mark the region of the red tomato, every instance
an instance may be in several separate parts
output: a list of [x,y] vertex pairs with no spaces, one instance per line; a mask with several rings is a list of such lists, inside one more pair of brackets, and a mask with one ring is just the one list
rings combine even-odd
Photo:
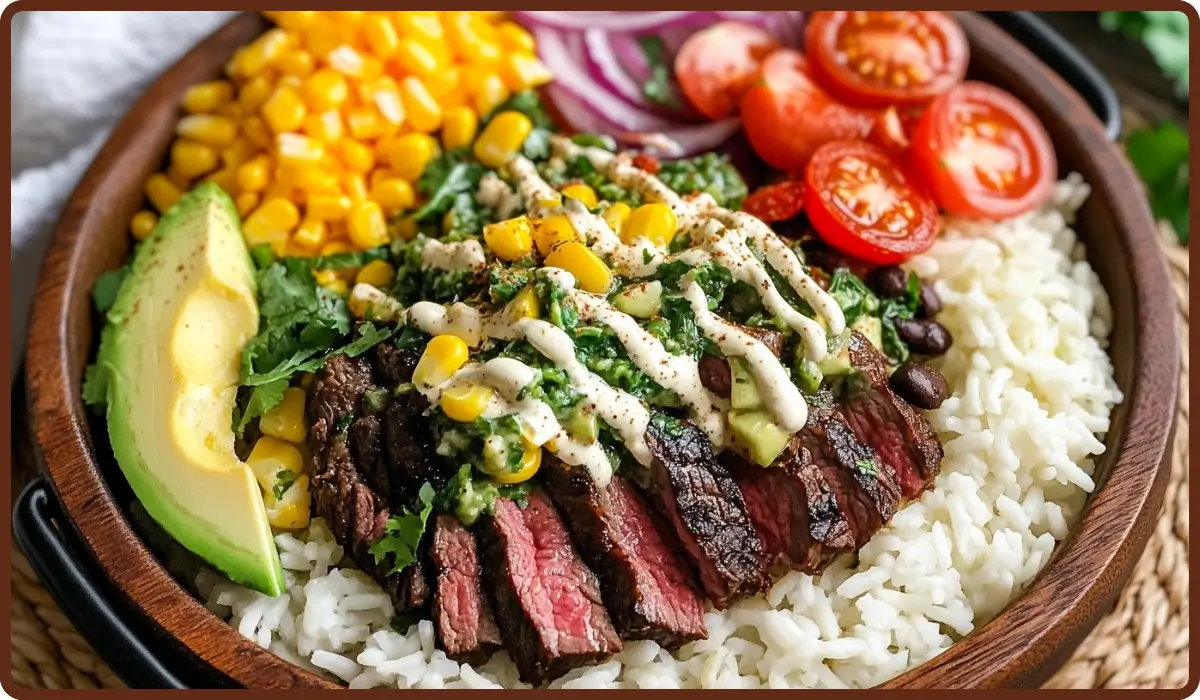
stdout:
[[881,148],[892,157],[898,159],[904,156],[910,145],[909,132],[900,115],[894,107],[890,107],[880,113],[869,135],[868,140]]
[[912,166],[940,207],[948,213],[964,217],[998,219],[1013,217],[1039,206],[1050,197],[1057,171],[1055,155],[1049,136],[1036,116],[1011,94],[988,84],[967,82],[934,100],[918,123],[913,137]]
[[632,160],[632,165],[652,175],[657,174],[661,168],[659,160],[651,155],[644,153],[637,153]]
[[741,209],[767,223],[785,221],[796,217],[802,210],[805,187],[803,182],[796,180],[787,180],[779,183],[760,187],[746,198]]
[[850,256],[875,264],[895,264],[927,249],[936,237],[939,219],[937,209],[931,200],[913,188],[901,169],[879,148],[864,141],[835,141],[822,146],[814,155],[807,168],[804,208],[811,224],[824,242]]
[[848,103],[868,107],[921,104],[961,82],[965,76],[969,51],[965,35],[957,22],[944,13],[931,11],[830,11],[814,13],[806,28],[805,49],[814,66],[814,76],[838,97]]
[[769,165],[786,172],[800,173],[817,148],[831,140],[864,138],[871,130],[875,117],[870,111],[843,105],[835,101],[809,78],[804,57],[794,50],[780,49],[763,62],[759,81],[744,94],[740,106],[744,130],[753,149]]
[[709,119],[720,119],[730,116],[737,107],[739,98],[752,82],[763,59],[778,46],[777,40],[762,28],[737,22],[721,22],[694,34],[686,40],[675,58],[674,67],[676,77],[684,93],[695,108]]

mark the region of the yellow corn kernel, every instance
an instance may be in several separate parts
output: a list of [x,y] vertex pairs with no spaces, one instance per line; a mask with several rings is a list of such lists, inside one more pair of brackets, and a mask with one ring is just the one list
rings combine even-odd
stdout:
[[[328,228],[325,222],[319,219],[312,218],[306,218],[296,230],[292,237],[292,243],[310,253],[317,251],[325,244],[328,236]],[[311,217],[311,201],[306,213]]]
[[246,115],[245,111],[239,103],[235,102],[231,102],[222,106],[215,110],[214,114],[230,119],[236,123],[240,123],[242,119],[244,119]]
[[293,49],[285,52],[274,64],[283,75],[301,79],[311,75],[315,67],[315,59],[309,51],[302,49]]
[[191,187],[191,178],[185,174],[176,166],[173,163],[168,169],[167,176],[173,183],[183,191],[188,191]]
[[444,39],[444,30],[439,20],[437,12],[429,11],[393,11],[391,15],[396,27],[403,36],[429,43],[438,43]]
[[313,139],[293,133],[283,133],[278,135],[276,142],[279,164],[293,167],[316,166],[320,164],[325,154],[323,144]]
[[561,193],[565,196],[580,202],[589,209],[595,208],[598,202],[596,192],[589,186],[582,183],[574,183],[562,188]]
[[238,195],[237,178],[237,173],[236,169],[228,168],[222,168],[206,175],[203,179],[203,182],[211,182],[216,184],[232,197]]
[[239,69],[244,75],[255,76],[259,74],[286,51],[291,42],[287,33],[279,28],[273,28],[264,33],[247,46],[245,50],[238,59]]
[[391,127],[385,127],[386,131],[391,131],[404,123],[408,114],[399,90],[394,80],[387,76],[385,76],[371,83],[362,85],[365,93],[364,101],[374,105],[379,114]]
[[370,198],[379,203],[386,213],[393,215],[413,207],[415,200],[415,195],[411,184],[407,181],[400,178],[381,179],[371,190]]
[[445,415],[451,419],[460,422],[469,423],[473,422],[481,416],[496,393],[494,389],[485,385],[467,384],[460,384],[451,387],[441,393],[440,406]]
[[315,11],[264,11],[261,13],[277,25],[291,32],[298,32],[306,28],[315,20],[318,13]]
[[158,222],[158,217],[154,212],[147,210],[143,210],[136,213],[131,219],[129,228],[132,236],[138,241],[142,241],[149,237],[153,232]]
[[335,21],[352,27],[360,25],[367,15],[367,11],[331,11],[326,13],[331,18]]
[[465,107],[474,109],[467,89],[462,84],[457,84],[438,97],[439,103],[442,107],[444,112],[450,109]]
[[235,170],[252,158],[255,153],[255,147],[245,139],[236,139],[228,146],[222,150],[220,154],[221,164],[227,168],[231,168]]
[[321,270],[315,273],[316,280],[319,285],[341,296],[346,296],[350,290],[346,281],[337,275],[338,271],[332,270]]
[[365,56],[351,46],[343,44],[328,53],[325,59],[332,69],[348,77],[359,78],[364,78]]
[[395,59],[397,65],[403,73],[424,77],[432,75],[439,70],[439,62],[437,57],[426,45],[415,39],[407,38],[400,40],[397,48]]
[[[320,253],[323,256],[330,256],[349,252],[353,252],[353,249],[347,240],[331,240],[322,247]],[[334,227],[330,226],[330,238],[338,238],[332,235],[334,232]]]
[[390,286],[395,278],[395,269],[391,264],[384,260],[375,260],[361,267],[356,275],[355,279],[356,283],[369,284],[378,288],[384,288]]
[[607,294],[612,284],[612,274],[607,265],[581,242],[575,241],[559,244],[546,258],[546,267],[558,267],[571,273],[575,278],[579,287],[585,291],[597,294]]
[[373,54],[382,59],[388,58],[396,52],[401,40],[398,31],[387,14],[382,12],[372,12],[367,14],[362,23],[362,31],[367,43]]
[[532,130],[533,124],[528,117],[518,111],[506,111],[497,115],[490,121],[474,144],[473,151],[476,157],[487,166],[498,169],[503,166],[517,153]]
[[604,220],[614,233],[620,234],[625,223],[628,219],[632,211],[628,204],[621,202],[610,204],[602,214]]
[[193,85],[185,92],[182,102],[183,108],[188,112],[194,114],[211,113],[232,101],[234,91],[233,86],[229,81],[217,80]]
[[631,246],[638,238],[646,238],[659,247],[667,247],[674,237],[678,229],[678,222],[674,213],[667,205],[660,203],[649,203],[638,207],[631,212],[620,233],[622,241]]
[[268,522],[274,529],[289,530],[294,530],[307,527],[310,523],[311,495],[309,488],[309,479],[307,475],[300,475],[284,493],[282,499],[275,499],[273,493],[264,494],[264,504],[266,508]]
[[391,224],[390,229],[393,236],[402,240],[412,240],[418,232],[418,225],[416,221],[410,217],[406,217],[398,220]]
[[540,300],[533,285],[527,285],[510,301],[506,308],[506,314],[513,322],[522,318],[540,318]]
[[144,187],[144,192],[151,203],[160,213],[164,213],[182,197],[182,192],[165,174],[156,174],[148,178]]
[[243,230],[247,237],[265,234],[270,231],[282,231],[289,234],[299,223],[299,212],[295,204],[289,200],[279,197],[266,200],[247,217],[243,225]]
[[439,148],[436,140],[428,134],[412,133],[399,136],[392,143],[387,155],[387,160],[390,168],[402,178],[412,183],[418,180],[428,164],[438,156]]
[[262,245],[267,245],[278,256],[282,257],[287,255],[288,249],[288,232],[284,230],[273,229],[269,230],[247,231],[243,228],[243,233],[247,246],[252,249]]
[[548,217],[534,220],[532,224],[534,241],[539,252],[544,256],[548,256],[556,248],[564,243],[581,241],[582,239],[566,215],[559,214]]
[[259,194],[255,192],[242,192],[236,196],[235,203],[240,216],[245,217],[257,207],[260,200]]
[[328,145],[333,145],[342,137],[344,132],[341,114],[336,110],[330,110],[323,112],[309,113],[306,117],[302,129],[303,133],[307,136]]
[[269,156],[260,155],[248,161],[238,168],[237,175],[237,182],[240,189],[247,192],[259,192],[266,188],[270,181],[270,174],[273,167]]
[[451,12],[446,14],[447,19],[446,28],[448,38],[456,53],[463,61],[471,63],[494,63],[501,58],[501,50],[496,40],[495,31],[491,26],[472,16],[467,12]]
[[443,111],[443,123],[441,135],[443,148],[449,151],[470,145],[474,139],[477,128],[478,118],[474,111],[466,107],[456,107]]
[[361,249],[368,249],[386,244],[389,240],[386,222],[379,204],[375,202],[363,201],[354,205],[350,212],[347,223],[350,241]]
[[316,71],[304,81],[302,92],[305,102],[314,110],[320,112],[336,109],[344,103],[349,96],[349,86],[344,76],[334,70],[323,68]]
[[432,337],[413,371],[413,382],[421,389],[431,389],[444,383],[468,361],[468,347],[463,339],[451,334],[443,334]]
[[484,76],[470,91],[472,101],[479,114],[486,115],[509,98],[510,92],[502,79],[494,73]]
[[249,117],[242,122],[242,132],[247,141],[257,149],[267,150],[274,145],[274,138],[269,128],[261,117]]
[[238,100],[239,104],[246,114],[254,114],[270,96],[273,91],[273,86],[265,77],[259,76],[253,78],[240,88]]
[[502,47],[510,52],[523,53],[533,53],[536,47],[534,38],[527,30],[515,23],[508,21],[502,21],[496,27],[497,36]]
[[350,110],[346,115],[346,122],[350,135],[355,139],[363,141],[373,140],[386,135],[393,126],[385,121],[374,107],[360,107]]
[[217,147],[226,147],[233,143],[238,134],[238,125],[231,120],[224,117],[206,114],[194,114],[181,118],[176,126],[176,134],[180,137]]
[[262,106],[262,115],[274,132],[281,133],[298,131],[303,124],[307,109],[299,93],[293,88],[286,86],[279,86]]
[[312,196],[307,200],[306,211],[309,217],[322,221],[330,221],[343,220],[348,216],[353,203],[349,196],[339,194],[333,195]]
[[367,181],[369,189],[373,192],[376,186],[381,182],[388,179],[400,178],[396,173],[388,169],[382,167],[378,167],[369,174]]
[[[283,471],[290,471],[289,479],[293,479],[303,472],[303,457],[299,450],[288,441],[269,435],[265,435],[257,440],[246,461],[261,487],[269,493],[273,490],[280,478],[279,473]],[[303,403],[303,389],[290,389],[285,392],[285,397],[289,391],[301,391],[301,407]]]
[[276,405],[263,414],[260,420],[260,429],[263,434],[292,443],[302,443],[307,435],[307,427],[304,419],[305,403],[305,390],[293,387],[285,390],[283,397]]
[[337,175],[318,167],[303,167],[295,170],[293,181],[295,187],[310,195],[315,194],[340,194],[340,181]]
[[366,185],[366,181],[362,174],[354,173],[349,173],[343,176],[343,189],[350,197],[355,204],[365,201],[369,197],[369,192]]
[[490,250],[498,257],[507,261],[515,261],[525,257],[533,251],[533,238],[531,225],[527,217],[520,216],[508,220],[486,225],[483,230],[484,240]]
[[542,459],[542,448],[532,444],[522,437],[522,443],[524,450],[521,462],[515,471],[509,471],[505,469],[498,469],[491,472],[491,476],[498,482],[502,484],[513,484],[522,483],[532,478],[539,470]]
[[549,70],[535,55],[519,54],[508,54],[502,60],[500,66],[500,76],[507,88],[514,92],[518,92],[541,86],[552,81],[553,75]]
[[433,74],[420,76],[430,94],[446,109],[446,98],[450,93],[455,91],[460,87],[462,70],[457,65],[442,65]]
[[215,150],[210,146],[186,140],[178,140],[171,147],[171,167],[177,170],[180,175],[187,178],[194,178],[207,173],[215,169],[218,162],[218,156]]
[[427,133],[433,132],[440,128],[442,118],[441,107],[429,92],[420,79],[414,76],[410,76],[403,79],[400,84],[400,90],[408,123],[417,131]]
[[375,158],[373,150],[368,146],[351,139],[344,139],[337,144],[337,153],[342,163],[351,171],[359,173],[369,172],[375,166]]

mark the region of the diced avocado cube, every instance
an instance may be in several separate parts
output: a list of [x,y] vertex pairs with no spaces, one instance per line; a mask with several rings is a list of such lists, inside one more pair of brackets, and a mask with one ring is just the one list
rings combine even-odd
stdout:
[[754,411],[742,412],[734,411],[729,414],[729,424],[737,441],[747,450],[754,461],[761,466],[769,467],[782,452],[792,436],[778,426],[763,411]]
[[662,285],[661,281],[651,281],[630,285],[614,296],[612,302],[617,309],[629,315],[641,318],[653,318],[659,314],[661,307]]
[[739,357],[731,357],[727,359],[731,369],[732,386],[731,391],[731,405],[735,410],[742,411],[760,408],[762,404],[755,379],[746,361]]
[[581,442],[590,443],[598,438],[598,425],[596,415],[581,408],[577,408],[564,427],[573,438]]
[[861,333],[878,349],[882,349],[882,323],[879,317],[870,315],[863,315],[852,324],[851,328]]

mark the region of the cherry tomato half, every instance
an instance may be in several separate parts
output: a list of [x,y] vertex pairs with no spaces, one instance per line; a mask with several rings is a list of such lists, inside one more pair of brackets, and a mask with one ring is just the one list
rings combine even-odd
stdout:
[[916,126],[911,152],[913,168],[940,207],[948,213],[965,217],[991,219],[1011,218],[1045,203],[1051,193],[1057,172],[1055,155],[1049,136],[1033,112],[1009,93],[988,84],[967,82],[934,100]]
[[927,249],[935,240],[939,223],[938,211],[932,201],[913,187],[898,165],[880,148],[864,141],[835,141],[822,146],[814,155],[807,168],[804,208],[811,224],[825,243],[853,257],[875,264],[895,264]]
[[963,80],[968,62],[969,47],[964,32],[954,19],[942,12],[930,11],[829,11],[814,13],[806,27],[805,50],[813,64],[814,74],[833,94],[847,103],[868,107],[921,104],[946,91]]
[[744,131],[755,152],[769,165],[789,173],[800,173],[816,149],[831,140],[864,138],[871,130],[875,117],[873,112],[838,103],[811,80],[804,57],[794,50],[780,49],[763,61],[759,81],[743,95],[740,106]]
[[752,82],[763,59],[779,46],[775,38],[762,28],[738,22],[721,22],[698,32],[689,37],[680,49],[674,63],[675,75],[686,97],[699,112],[711,119],[720,119],[730,116],[738,106],[739,98]]
[[758,188],[743,201],[742,210],[758,218],[767,224],[789,220],[795,217],[802,211],[805,187],[803,181],[793,180],[786,180],[778,183]]

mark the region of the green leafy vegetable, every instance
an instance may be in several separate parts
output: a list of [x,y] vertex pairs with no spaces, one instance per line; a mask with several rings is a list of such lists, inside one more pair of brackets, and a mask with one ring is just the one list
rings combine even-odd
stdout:
[[251,420],[260,417],[281,401],[289,383],[288,378],[278,378],[253,387],[250,397],[245,409],[235,420],[234,431],[240,437]]
[[515,94],[494,109],[486,116],[481,125],[481,129],[496,115],[506,111],[517,111],[529,117],[534,126],[543,129],[554,130],[554,123],[545,109],[536,91],[527,90]]
[[1189,20],[1182,11],[1102,11],[1100,15],[1100,25],[1108,31],[1118,31],[1133,39],[1139,39],[1147,48],[1164,74],[1174,81],[1177,92],[1182,96],[1187,96],[1189,89]]
[[1189,240],[1189,157],[1190,149],[1188,133],[1172,122],[1163,122],[1152,130],[1136,131],[1130,134],[1126,142],[1126,151],[1130,161],[1147,187],[1152,211],[1156,217],[1170,221],[1181,242],[1186,244]]
[[532,269],[514,267],[495,262],[489,267],[488,280],[490,300],[497,305],[504,305],[511,301],[533,278],[533,273]]
[[[454,206],[457,195],[474,192],[486,170],[478,162],[465,162],[461,151],[452,151],[429,165],[418,182],[419,189],[430,198],[428,202],[415,212],[412,216],[416,221],[428,221],[442,216]],[[447,169],[445,165],[452,162]]]
[[879,307],[879,300],[866,286],[863,282],[846,268],[839,268],[832,273],[828,289],[828,293],[837,301],[844,314],[847,327],[851,325],[861,316],[874,313]]
[[730,163],[727,157],[713,153],[707,153],[693,158],[662,162],[658,176],[667,186],[681,194],[689,194],[697,192],[706,192],[712,196],[720,206],[736,210],[748,193],[746,185],[737,171]]
[[638,40],[647,63],[652,73],[641,88],[646,98],[657,104],[668,107],[679,107],[679,101],[673,90],[671,76],[671,70],[664,57],[664,47],[662,39],[657,36],[641,36]]
[[122,284],[129,273],[129,265],[124,265],[118,269],[105,272],[98,277],[92,289],[92,297],[94,306],[97,312],[104,314],[112,307]]
[[427,481],[419,491],[421,509],[417,514],[403,510],[397,515],[390,517],[386,523],[384,535],[368,548],[378,565],[388,564],[388,574],[400,572],[416,561],[418,547],[426,528],[429,517],[433,510],[433,504],[437,493]]
[[296,474],[291,470],[279,470],[276,475],[277,482],[272,489],[272,494],[277,501],[282,499],[284,494],[289,490],[296,480]]

